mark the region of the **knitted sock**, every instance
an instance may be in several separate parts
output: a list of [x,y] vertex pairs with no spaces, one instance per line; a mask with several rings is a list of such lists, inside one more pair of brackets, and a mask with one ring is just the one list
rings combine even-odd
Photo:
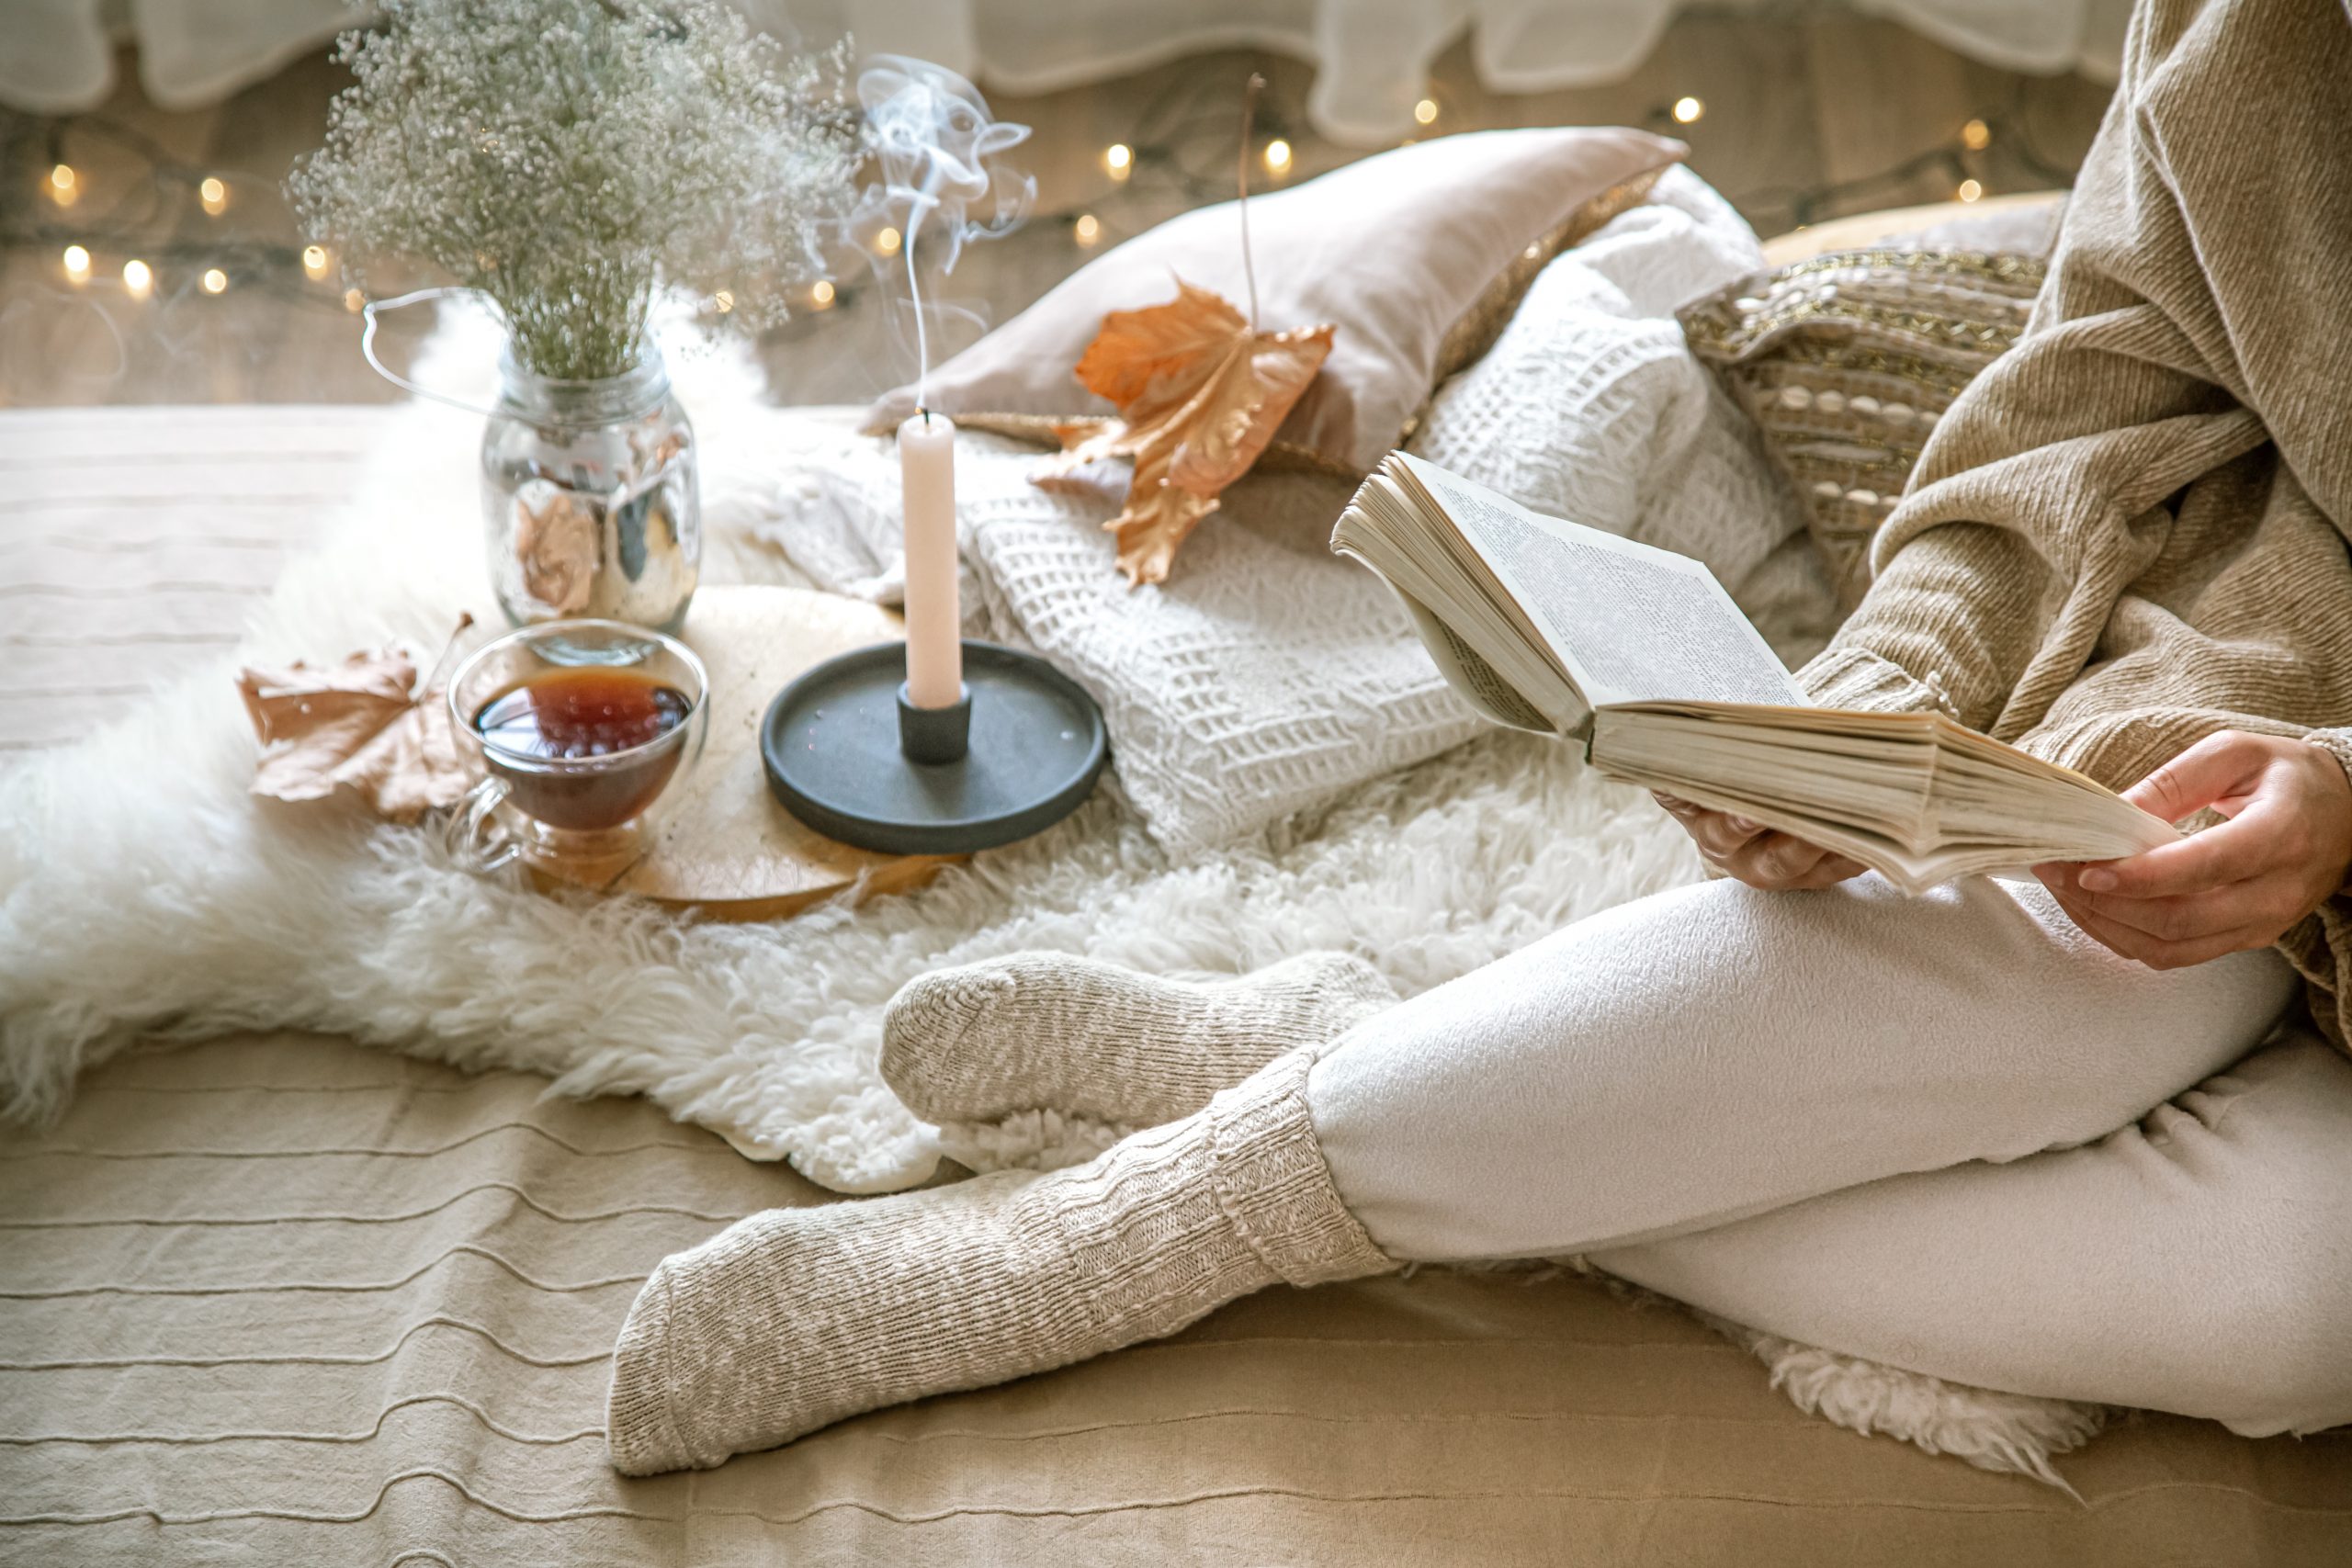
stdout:
[[1396,1003],[1396,993],[1370,965],[1343,953],[1307,953],[1239,977],[1202,982],[1166,979],[1068,954],[1029,952],[921,976],[900,989],[886,1015],[881,1076],[916,1114],[933,1122],[989,1122],[1039,1108],[1131,1125],[1155,1125],[1189,1114],[1271,1060],[1296,1048],[1321,1048],[1364,1018]]
[[630,1310],[616,1351],[606,1427],[611,1463],[629,1475],[715,1466],[733,1453],[772,1447],[854,1414],[932,1394],[993,1384],[1176,1332],[1227,1302],[1282,1280],[1299,1287],[1395,1269],[1343,1206],[1332,1185],[1304,1100],[1310,1052],[1280,1059],[1187,1119],[1130,1137],[1089,1164],[1037,1177],[1010,1171],[895,1196],[757,1214],[658,1266]]

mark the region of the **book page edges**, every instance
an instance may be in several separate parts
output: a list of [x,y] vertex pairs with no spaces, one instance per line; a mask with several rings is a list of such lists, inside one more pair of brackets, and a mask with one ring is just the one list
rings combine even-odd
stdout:
[[2071,784],[2094,795],[2120,799],[2119,792],[2071,768],[2025,751],[1976,731],[1939,712],[1883,711],[1716,703],[1692,700],[1655,700],[1606,705],[1609,712],[1629,716],[1657,713],[1780,726],[1793,732],[1867,735],[1925,731],[1939,746],[1996,760],[2018,772]]
[[1528,732],[1581,739],[1589,737],[1591,715],[1588,708],[1566,725],[1556,724],[1505,679],[1448,625],[1352,547],[1334,546],[1335,552],[1375,572],[1404,606],[1440,673],[1462,698],[1483,716],[1498,725]]

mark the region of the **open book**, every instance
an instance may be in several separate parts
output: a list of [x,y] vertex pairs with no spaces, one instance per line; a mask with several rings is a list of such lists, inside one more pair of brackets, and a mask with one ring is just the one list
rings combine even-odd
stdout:
[[1363,485],[1333,531],[1332,549],[1374,570],[1400,595],[1443,675],[1477,710],[1506,726],[1583,739],[1590,763],[1608,775],[1758,821],[1852,858],[1913,894],[1956,877],[2057,862],[2123,857],[2178,838],[2177,830],[2092,780],[1972,731],[1940,714],[1852,712],[1815,707],[1702,562],[1532,512],[1485,488],[1403,453],[1393,453]]

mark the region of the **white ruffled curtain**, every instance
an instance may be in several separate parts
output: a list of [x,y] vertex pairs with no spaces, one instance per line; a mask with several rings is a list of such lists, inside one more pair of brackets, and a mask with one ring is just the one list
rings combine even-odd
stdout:
[[[1318,67],[1308,109],[1317,130],[1345,145],[1383,145],[1412,129],[1411,106],[1425,94],[1429,63],[1467,28],[1479,80],[1497,92],[1536,91],[1621,79],[1646,56],[1683,0],[741,0],[764,26],[787,26],[811,43],[851,32],[863,51],[911,53],[961,70],[993,89],[1027,94],[1084,85],[1210,48],[1256,46],[1308,60]],[[134,39],[148,95],[165,107],[200,107],[264,77],[367,12],[348,0],[0,0],[0,105],[40,113],[92,107],[112,85],[114,38]],[[2009,69],[2050,74],[2077,69],[2103,81],[2114,78],[2132,0],[1846,0],[1854,11],[1895,20],[1966,55]]]
[[137,45],[141,79],[153,101],[168,109],[205,107],[267,76],[370,13],[359,0],[0,0],[0,106],[33,113],[68,113],[96,107],[114,85],[116,42],[125,39]]
[[[1429,65],[1467,28],[1478,79],[1495,92],[1529,92],[1595,85],[1623,79],[1648,55],[1684,0],[832,0],[862,50],[914,53],[951,66],[998,90],[1035,94],[1114,76],[1201,50],[1255,46],[1308,60],[1318,67],[1307,110],[1317,131],[1345,145],[1384,145],[1413,130],[1412,107],[1426,94]],[[2103,82],[2114,80],[2132,0],[1845,0],[1851,10],[1895,20],[1965,55],[2002,67],[2041,74],[2079,70]],[[1734,0],[1754,9],[1772,0]]]

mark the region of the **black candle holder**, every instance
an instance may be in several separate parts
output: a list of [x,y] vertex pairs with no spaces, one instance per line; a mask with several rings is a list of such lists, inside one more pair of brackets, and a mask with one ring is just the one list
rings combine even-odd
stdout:
[[897,695],[899,731],[901,754],[910,761],[925,764],[940,764],[959,761],[967,755],[972,699],[969,684],[959,682],[959,701],[943,707],[926,708],[913,704],[908,684],[901,682]]
[[819,832],[857,847],[894,853],[961,853],[1002,845],[1036,833],[1069,814],[1089,795],[1107,760],[1107,735],[1098,705],[1073,681],[1040,659],[990,643],[963,641],[963,700],[944,708],[917,708],[907,697],[905,645],[894,642],[857,649],[814,666],[783,688],[763,720],[760,749],[771,790],[794,816]]

